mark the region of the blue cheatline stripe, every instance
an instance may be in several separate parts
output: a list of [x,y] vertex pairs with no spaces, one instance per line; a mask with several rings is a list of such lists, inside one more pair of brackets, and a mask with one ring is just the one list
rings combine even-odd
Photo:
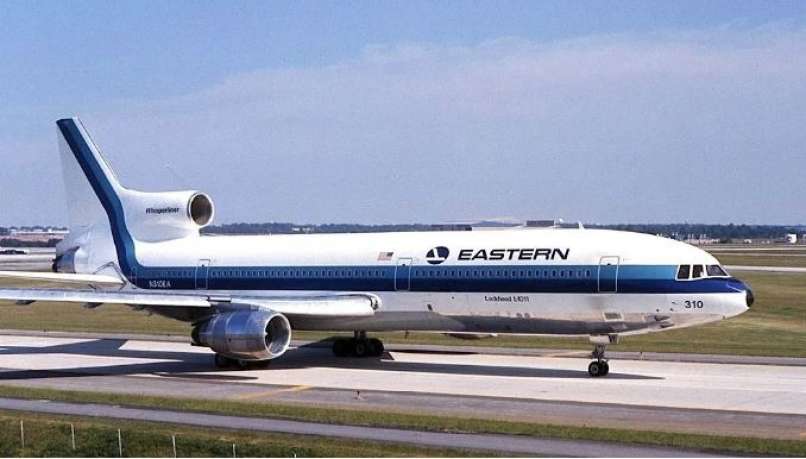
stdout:
[[[598,265],[551,266],[525,265],[503,266],[411,266],[409,291],[441,292],[577,293],[594,293],[598,291]],[[400,283],[407,277],[394,266],[229,266],[231,267],[209,267],[207,287],[212,290],[288,290],[395,291],[395,276]],[[60,130],[108,217],[121,271],[131,283],[141,288],[196,289],[196,266],[148,267],[141,265],[136,258],[134,240],[126,225],[123,204],[74,120],[64,119],[56,122]],[[676,266],[620,265],[617,280],[619,293],[708,293],[733,292],[742,285],[735,279],[706,279],[688,282],[675,282]]]

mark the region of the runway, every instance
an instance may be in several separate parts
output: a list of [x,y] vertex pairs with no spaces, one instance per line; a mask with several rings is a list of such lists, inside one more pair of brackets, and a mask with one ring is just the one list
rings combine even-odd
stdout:
[[485,354],[461,352],[392,351],[380,359],[334,358],[326,348],[295,348],[263,370],[225,371],[213,369],[209,350],[178,342],[114,339],[90,339],[0,335],[0,384],[79,390],[263,402],[299,403],[309,405],[468,416],[539,422],[691,432],[703,432],[794,439],[806,438],[806,367],[794,365],[765,365],[629,360],[611,360],[611,374],[605,378],[589,378],[586,371],[587,361],[576,357]]

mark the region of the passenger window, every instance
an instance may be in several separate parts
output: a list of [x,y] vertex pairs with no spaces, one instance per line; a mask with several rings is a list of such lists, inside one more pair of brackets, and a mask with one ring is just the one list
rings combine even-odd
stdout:
[[703,265],[693,265],[692,276],[693,279],[695,279],[703,277]]
[[725,277],[729,275],[727,273],[721,266],[717,265],[711,265],[707,266],[707,272],[708,276],[717,277]]
[[685,280],[689,279],[690,275],[691,268],[690,265],[680,265],[679,270],[678,268],[677,279],[680,280]]

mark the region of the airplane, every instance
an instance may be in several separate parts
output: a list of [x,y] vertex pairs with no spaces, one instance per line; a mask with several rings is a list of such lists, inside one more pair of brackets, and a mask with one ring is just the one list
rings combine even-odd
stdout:
[[576,227],[520,228],[485,231],[454,231],[236,236],[201,235],[199,230],[214,221],[215,208],[211,197],[200,191],[143,192],[123,186],[77,117],[57,120],[59,148],[66,192],[70,227],[69,235],[58,245],[52,273],[0,272],[0,277],[58,282],[62,288],[0,288],[0,300],[26,304],[34,302],[71,302],[94,306],[120,303],[192,324],[191,343],[212,349],[217,368],[254,368],[283,355],[289,347],[293,330],[353,331],[352,338],[338,338],[332,343],[335,356],[382,356],[384,344],[366,333],[388,331],[420,331],[444,333],[453,336],[510,334],[587,336],[594,347],[587,373],[594,378],[610,373],[605,348],[622,337],[705,324],[739,315],[750,308],[755,298],[749,286],[726,272],[717,259],[703,250],[681,242],[647,234]]

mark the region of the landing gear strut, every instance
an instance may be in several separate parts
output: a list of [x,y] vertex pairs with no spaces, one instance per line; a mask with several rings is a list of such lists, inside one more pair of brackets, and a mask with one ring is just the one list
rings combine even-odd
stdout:
[[606,376],[609,372],[609,365],[605,357],[606,344],[595,344],[594,350],[591,357],[597,360],[590,363],[588,369],[589,375],[592,377],[597,377]]
[[382,355],[384,351],[384,345],[378,338],[366,338],[366,331],[354,331],[354,338],[337,338],[333,344],[333,352],[336,356],[343,357],[349,356],[362,357],[378,357]]

